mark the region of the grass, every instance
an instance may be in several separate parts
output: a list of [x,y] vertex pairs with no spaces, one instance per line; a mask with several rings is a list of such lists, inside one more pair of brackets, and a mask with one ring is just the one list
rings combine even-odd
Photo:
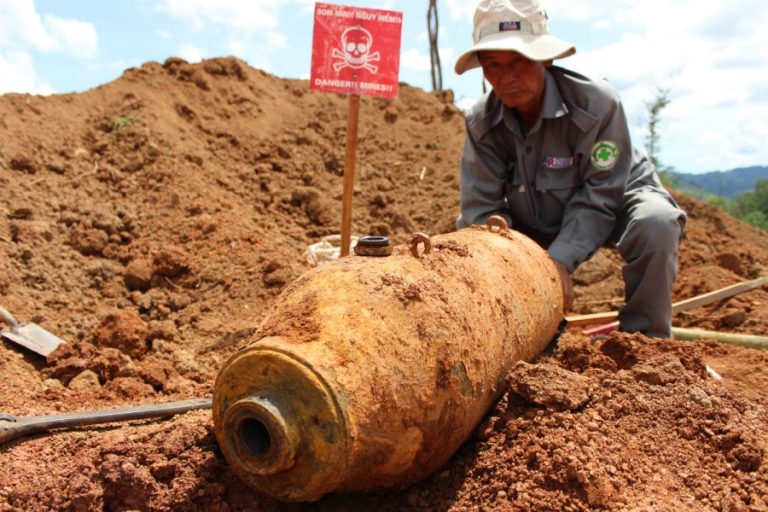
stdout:
[[118,115],[113,118],[113,122],[112,131],[116,132],[124,129],[130,126],[135,123],[137,119],[131,116],[122,115]]

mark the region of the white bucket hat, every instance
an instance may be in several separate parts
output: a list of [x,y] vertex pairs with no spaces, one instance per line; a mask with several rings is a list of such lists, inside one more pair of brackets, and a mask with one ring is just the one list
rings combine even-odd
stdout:
[[547,27],[547,17],[546,13],[538,0],[481,0],[476,8],[474,16],[473,47],[459,57],[455,65],[455,72],[461,75],[464,71],[481,66],[476,56],[478,51],[489,50],[505,50],[518,52],[531,60],[544,61],[570,56],[576,52],[575,46],[549,34]]

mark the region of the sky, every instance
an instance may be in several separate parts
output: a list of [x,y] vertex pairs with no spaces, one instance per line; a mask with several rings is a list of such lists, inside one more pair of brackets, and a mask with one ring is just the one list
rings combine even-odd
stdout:
[[[549,32],[576,45],[577,54],[555,63],[592,77],[607,79],[621,94],[634,144],[644,147],[648,102],[656,98],[658,89],[667,89],[670,102],[660,115],[658,160],[680,172],[695,173],[768,164],[768,2],[759,0],[541,0],[549,15]],[[0,93],[15,92],[37,94],[81,92],[119,78],[125,69],[174,56],[194,62],[207,58],[235,55],[254,67],[284,78],[309,78],[311,56],[314,0],[0,0]],[[472,19],[475,2],[467,0],[438,0],[438,43],[443,72],[443,87],[453,90],[457,104],[464,109],[482,95],[482,71],[473,69],[458,77],[452,69],[457,57],[471,46]],[[356,0],[331,3],[403,12],[400,81],[431,92],[427,13],[429,2],[413,0]]]

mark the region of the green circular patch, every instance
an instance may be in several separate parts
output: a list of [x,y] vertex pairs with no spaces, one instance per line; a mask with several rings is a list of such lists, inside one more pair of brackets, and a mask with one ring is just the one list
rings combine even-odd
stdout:
[[591,155],[591,162],[594,167],[601,171],[611,171],[618,160],[620,154],[620,150],[617,144],[611,141],[603,140],[595,143]]

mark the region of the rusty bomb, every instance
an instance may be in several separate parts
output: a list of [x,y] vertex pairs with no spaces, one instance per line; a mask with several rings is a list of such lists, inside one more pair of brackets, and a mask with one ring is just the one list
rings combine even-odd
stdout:
[[486,226],[475,226],[431,238],[419,233],[384,257],[349,256],[314,267],[285,288],[267,314],[249,346],[230,357],[217,376],[213,397],[213,415],[216,438],[230,466],[247,484],[262,493],[284,501],[311,501],[331,492],[354,492],[403,487],[423,479],[444,464],[467,438],[504,391],[504,377],[516,360],[531,360],[547,346],[562,320],[563,296],[557,269],[544,250],[525,236],[509,229],[501,218],[492,218]]

